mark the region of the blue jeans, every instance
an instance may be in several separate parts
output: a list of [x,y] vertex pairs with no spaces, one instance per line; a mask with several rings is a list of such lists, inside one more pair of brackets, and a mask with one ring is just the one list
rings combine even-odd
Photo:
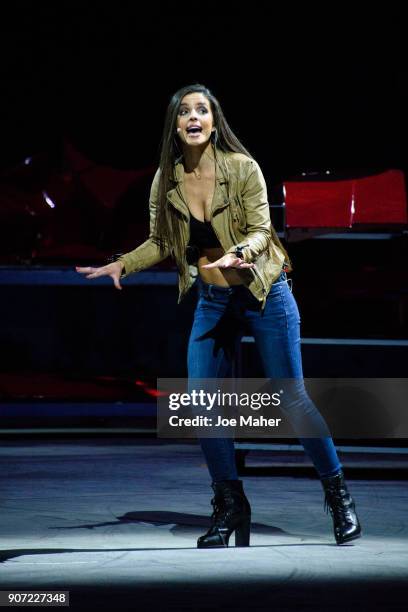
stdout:
[[[217,378],[230,376],[237,346],[244,332],[253,335],[261,358],[266,378],[298,379],[303,390],[297,395],[286,415],[295,431],[297,422],[307,423],[321,431],[328,431],[323,437],[299,439],[321,478],[335,475],[342,467],[326,423],[304,388],[300,338],[300,316],[296,301],[288,285],[286,275],[283,271],[271,287],[263,312],[260,303],[243,284],[226,288],[205,283],[199,278],[199,296],[188,346],[188,378]],[[237,479],[233,438],[198,438],[213,481]]]

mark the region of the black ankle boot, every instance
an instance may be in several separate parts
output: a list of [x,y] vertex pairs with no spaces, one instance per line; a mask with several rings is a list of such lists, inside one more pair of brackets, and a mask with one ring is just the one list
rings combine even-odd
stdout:
[[199,538],[197,542],[197,548],[222,547],[228,547],[230,535],[235,529],[235,546],[240,547],[249,546],[251,510],[250,505],[244,493],[241,480],[227,480],[212,483],[212,487],[216,496],[211,500],[214,510],[211,517],[211,525],[207,533]]
[[323,478],[321,480],[325,494],[325,498],[324,507],[327,513],[329,509],[333,519],[334,533],[337,544],[345,543],[358,538],[361,536],[361,527],[355,509],[355,505],[353,499],[348,491],[342,470],[340,470],[337,474],[331,477]]

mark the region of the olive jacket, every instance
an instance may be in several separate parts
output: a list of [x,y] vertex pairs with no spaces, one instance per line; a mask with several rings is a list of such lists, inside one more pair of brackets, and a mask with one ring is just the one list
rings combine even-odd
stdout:
[[[242,247],[244,261],[256,263],[254,267],[240,270],[244,283],[264,307],[267,295],[273,282],[280,275],[283,265],[289,273],[292,269],[290,260],[271,223],[266,184],[258,162],[242,153],[226,152],[214,148],[216,162],[216,178],[210,218],[213,229],[225,253],[234,252],[237,246]],[[150,231],[149,238],[135,249],[120,256],[117,260],[125,263],[121,278],[154,265],[169,255],[173,256],[177,263],[179,274],[179,303],[196,279],[198,272],[196,265],[187,264],[186,249],[190,238],[189,221],[190,215],[184,192],[184,167],[180,157],[175,163],[171,189],[167,190],[167,205],[175,207],[181,214],[179,218],[182,225],[182,234],[185,247],[182,253],[175,253],[170,246],[166,248],[165,254],[161,253],[155,235],[155,224],[160,168],[156,172],[151,187],[149,200],[150,210]]]

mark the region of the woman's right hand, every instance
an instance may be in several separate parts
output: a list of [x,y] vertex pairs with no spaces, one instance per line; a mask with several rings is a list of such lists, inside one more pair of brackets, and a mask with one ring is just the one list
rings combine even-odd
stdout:
[[117,261],[101,267],[93,268],[95,267],[74,267],[78,273],[85,274],[87,279],[92,279],[97,278],[103,276],[109,276],[113,279],[114,285],[117,289],[121,290],[122,288],[119,281],[124,265],[122,261]]

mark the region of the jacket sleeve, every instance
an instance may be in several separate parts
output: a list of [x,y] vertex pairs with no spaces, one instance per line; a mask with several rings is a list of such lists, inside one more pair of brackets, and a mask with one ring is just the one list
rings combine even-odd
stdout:
[[116,261],[123,261],[124,267],[120,278],[124,278],[132,273],[137,272],[150,267],[158,263],[167,257],[171,251],[167,246],[164,255],[161,254],[157,241],[155,239],[154,233],[157,205],[158,189],[160,169],[158,169],[154,177],[151,187],[149,200],[150,220],[150,227],[149,238],[135,249],[120,256]]
[[248,165],[248,172],[241,193],[241,197],[246,219],[247,234],[246,238],[236,245],[230,248],[227,252],[232,254],[238,246],[242,248],[242,252],[245,262],[250,263],[254,261],[267,249],[271,239],[271,223],[266,184],[261,170],[258,163],[253,159]]

